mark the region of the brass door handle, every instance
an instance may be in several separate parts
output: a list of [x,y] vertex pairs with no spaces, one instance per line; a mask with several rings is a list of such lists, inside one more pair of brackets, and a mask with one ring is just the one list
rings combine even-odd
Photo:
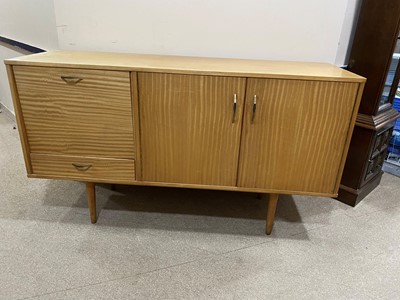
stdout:
[[61,79],[65,82],[70,85],[74,85],[78,83],[84,79],[77,77],[65,76],[61,76]]
[[237,106],[237,94],[234,94],[233,101],[234,99],[233,104],[233,110],[232,123],[236,122],[235,121]]
[[72,167],[73,165],[77,170],[81,171],[85,171],[89,170],[92,166],[91,164],[86,164],[72,163]]
[[255,116],[256,112],[257,96],[258,95],[254,95],[253,98],[253,103],[252,114],[251,123],[255,122],[254,121]]

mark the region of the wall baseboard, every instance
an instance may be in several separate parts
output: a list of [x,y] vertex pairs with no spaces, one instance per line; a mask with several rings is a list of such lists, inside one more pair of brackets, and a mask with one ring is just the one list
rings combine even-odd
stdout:
[[16,121],[15,114],[0,102],[0,113],[4,114],[7,117],[14,122]]

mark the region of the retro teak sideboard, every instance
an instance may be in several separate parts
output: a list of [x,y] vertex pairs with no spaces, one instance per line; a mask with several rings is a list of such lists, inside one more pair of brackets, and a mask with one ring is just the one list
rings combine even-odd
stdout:
[[96,223],[95,183],[106,183],[212,189],[265,193],[269,193],[266,233],[271,233],[279,193],[336,197],[365,80],[364,78],[329,64],[226,59],[85,52],[53,51],[6,60],[7,68],[28,176],[34,178],[67,179],[86,182],[91,221]]

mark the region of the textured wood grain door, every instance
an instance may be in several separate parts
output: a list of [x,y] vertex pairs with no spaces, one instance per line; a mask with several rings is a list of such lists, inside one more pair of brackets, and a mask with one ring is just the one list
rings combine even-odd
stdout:
[[[298,80],[259,79],[248,79],[242,138],[240,154],[238,186],[252,188],[260,188],[279,191],[308,192],[334,194],[338,181],[338,175],[343,157],[345,146],[359,84],[353,83],[329,82]],[[254,96],[256,96],[256,105],[254,114]]]
[[134,159],[134,140],[131,101],[131,89],[129,72],[80,69],[24,66],[14,66],[13,68],[31,153],[40,154],[84,156],[107,158]]
[[[153,73],[138,73],[139,91],[140,126],[142,167],[141,180],[148,181],[225,186],[236,186],[239,149],[246,78],[207,76],[163,74]],[[236,112],[234,115],[234,94],[236,94]]]

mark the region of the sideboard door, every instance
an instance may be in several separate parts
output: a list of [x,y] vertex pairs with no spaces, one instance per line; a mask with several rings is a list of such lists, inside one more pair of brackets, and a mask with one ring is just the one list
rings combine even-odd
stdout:
[[343,157],[347,138],[359,85],[355,83],[297,80],[265,79],[248,79],[242,138],[240,154],[238,186],[242,187],[295,192],[311,192],[321,194],[335,194],[338,184],[338,178]]
[[13,69],[31,154],[42,154],[124,159],[134,159],[134,142],[131,101],[131,90],[129,72],[66,68],[62,68],[27,66],[14,66]]
[[140,131],[142,165],[141,180],[145,181],[196,184],[226,186],[236,186],[239,151],[246,78],[152,73],[138,73],[139,91]]

